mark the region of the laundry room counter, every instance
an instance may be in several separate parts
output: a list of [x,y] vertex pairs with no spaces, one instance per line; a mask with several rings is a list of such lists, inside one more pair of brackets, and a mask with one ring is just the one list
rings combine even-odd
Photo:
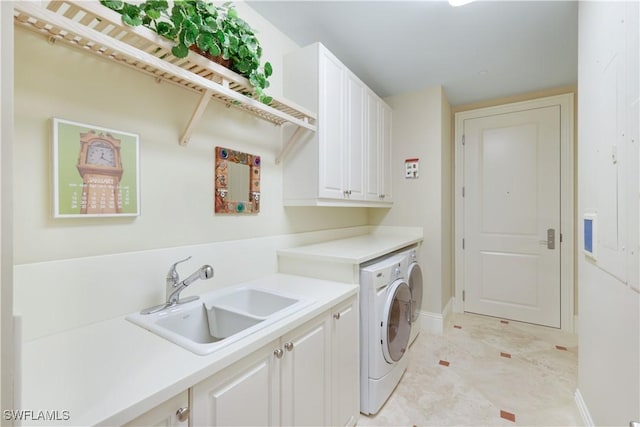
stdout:
[[327,279],[351,283],[358,283],[360,265],[394,251],[422,242],[423,238],[423,229],[419,227],[376,227],[368,234],[337,240],[278,250],[279,272],[294,274],[310,277]]

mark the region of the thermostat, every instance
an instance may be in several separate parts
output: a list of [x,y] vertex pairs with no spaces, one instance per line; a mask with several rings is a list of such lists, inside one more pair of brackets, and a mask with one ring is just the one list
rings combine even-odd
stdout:
[[408,179],[414,179],[418,178],[419,174],[419,159],[417,158],[414,158],[410,159],[406,159],[405,162],[405,178]]

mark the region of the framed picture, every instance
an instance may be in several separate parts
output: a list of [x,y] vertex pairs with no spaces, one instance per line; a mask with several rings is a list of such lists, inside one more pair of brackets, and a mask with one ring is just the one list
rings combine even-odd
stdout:
[[139,136],[131,133],[59,119],[53,117],[53,214],[55,218],[118,217],[140,215],[139,156]]

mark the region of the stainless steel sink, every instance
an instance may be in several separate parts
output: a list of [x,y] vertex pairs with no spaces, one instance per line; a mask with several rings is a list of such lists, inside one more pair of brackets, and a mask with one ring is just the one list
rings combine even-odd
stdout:
[[135,313],[125,317],[130,321],[172,342],[200,355],[209,354],[284,318],[311,304],[312,300],[282,293],[277,291],[251,287],[232,287],[206,293],[201,295],[199,300],[171,307],[156,313],[148,314]]

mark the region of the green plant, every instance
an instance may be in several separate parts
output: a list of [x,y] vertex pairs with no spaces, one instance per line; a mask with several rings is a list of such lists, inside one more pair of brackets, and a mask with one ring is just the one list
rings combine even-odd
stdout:
[[174,0],[172,7],[166,0],[147,0],[135,5],[117,0],[100,0],[103,5],[121,14],[123,23],[132,26],[144,26],[175,43],[171,53],[178,58],[186,57],[190,49],[230,61],[230,69],[247,78],[253,87],[257,98],[265,104],[271,104],[272,98],[263,92],[269,85],[268,79],[272,74],[272,66],[268,61],[260,68],[262,49],[251,26],[240,18],[232,4],[228,2],[220,6],[201,0]]

